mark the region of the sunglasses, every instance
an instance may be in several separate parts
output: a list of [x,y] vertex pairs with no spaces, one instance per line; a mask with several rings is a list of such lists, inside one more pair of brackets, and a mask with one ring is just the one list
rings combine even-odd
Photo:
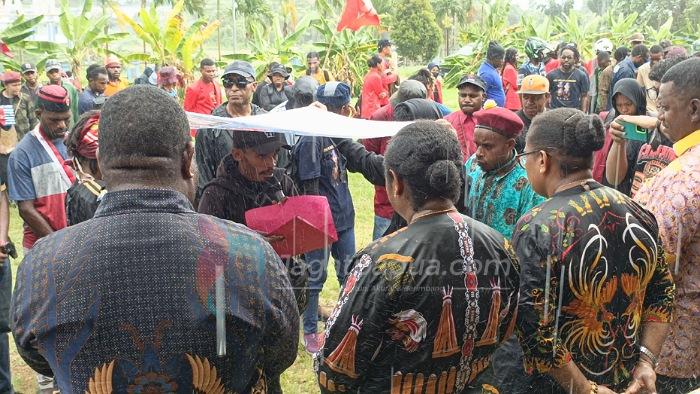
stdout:
[[245,89],[251,82],[244,78],[238,78],[232,77],[230,78],[223,78],[222,81],[224,88],[228,89],[232,88],[235,84],[239,89]]

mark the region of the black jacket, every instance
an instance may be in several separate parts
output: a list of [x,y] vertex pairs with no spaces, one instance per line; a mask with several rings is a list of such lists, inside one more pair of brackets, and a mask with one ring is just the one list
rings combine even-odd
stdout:
[[[348,171],[361,173],[369,182],[376,186],[385,186],[385,179],[384,156],[369,151],[361,144],[350,139],[346,139],[334,138],[333,141],[337,148],[346,159],[346,167]],[[467,214],[467,210],[464,203],[465,188],[466,189],[465,181],[466,177],[465,170],[460,172],[462,180],[462,185],[459,198],[454,202],[456,207],[460,213]],[[390,234],[401,228],[405,227],[407,223],[401,216],[394,212],[390,225],[384,235]]]
[[[230,154],[225,156],[217,170],[217,176],[204,187],[199,205],[198,212],[245,225],[245,212],[250,209],[266,206],[279,202],[286,196],[295,196],[299,195],[293,181],[285,174],[284,169],[276,168],[273,173],[273,177],[265,182],[254,182],[247,179],[240,172],[238,164]],[[297,256],[287,259],[282,259],[288,270],[289,279],[293,287],[299,311],[303,313],[307,300],[307,290],[308,277],[307,268],[302,256]]]

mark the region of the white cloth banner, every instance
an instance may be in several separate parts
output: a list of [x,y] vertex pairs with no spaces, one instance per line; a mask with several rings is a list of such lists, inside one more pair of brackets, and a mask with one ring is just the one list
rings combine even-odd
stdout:
[[232,118],[215,116],[189,112],[187,114],[191,128],[196,129],[214,128],[218,129],[259,131],[281,133],[291,133],[302,136],[318,136],[360,139],[366,138],[387,137],[394,136],[401,128],[413,122],[399,122],[375,121],[351,118],[343,116],[314,107],[305,107],[291,110],[267,113],[262,115]]

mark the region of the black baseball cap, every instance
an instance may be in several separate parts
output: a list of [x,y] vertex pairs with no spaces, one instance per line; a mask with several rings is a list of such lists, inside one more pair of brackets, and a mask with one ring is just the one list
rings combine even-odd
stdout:
[[484,91],[486,91],[486,85],[485,83],[479,76],[475,75],[466,75],[461,78],[461,79],[457,85],[458,90],[461,87],[466,84],[470,84],[478,87]]
[[35,66],[33,64],[29,63],[26,63],[21,65],[21,73],[24,74],[27,72],[37,72],[37,70]]
[[232,132],[233,138],[233,147],[246,150],[251,149],[257,153],[262,155],[266,155],[274,152],[281,148],[291,149],[286,140],[283,134],[279,133],[257,131],[235,130]]
[[232,74],[236,74],[242,76],[246,78],[255,78],[255,71],[253,67],[249,62],[243,61],[234,61],[227,66],[222,76],[222,79],[228,75]]

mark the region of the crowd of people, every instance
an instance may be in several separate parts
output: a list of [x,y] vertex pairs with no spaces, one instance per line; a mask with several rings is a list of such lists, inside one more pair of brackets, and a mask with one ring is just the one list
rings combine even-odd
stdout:
[[[302,76],[280,63],[271,63],[260,81],[253,65],[240,59],[227,65],[220,77],[215,61],[200,60],[200,78],[177,95],[184,81],[175,66],[147,69],[132,86],[121,75],[121,61],[114,56],[86,68],[87,88],[68,80],[59,61],[46,61],[46,83],[42,86],[32,63],[2,75],[0,160],[0,329],[13,335],[19,355],[36,373],[41,392],[155,392],[240,393],[282,392],[281,375],[296,361],[301,336],[321,392],[416,393],[686,393],[700,387],[700,59],[667,41],[646,48],[643,34],[634,34],[625,48],[604,39],[594,42],[595,59],[582,59],[577,43],[562,43],[555,49],[536,37],[523,43],[528,62],[518,66],[518,50],[490,42],[477,73],[462,76],[453,92],[443,90],[440,64],[432,63],[402,81],[391,41],[380,39],[354,104],[351,86],[324,69],[318,52],[310,52]],[[360,140],[242,130],[190,129],[187,111],[231,119],[306,107],[364,120],[411,122],[394,136]],[[293,256],[280,256],[272,246],[281,237],[248,229],[246,212],[304,195],[326,197],[337,236],[327,247]],[[373,242],[356,245],[354,205],[347,172],[358,172],[375,187]],[[23,254],[13,293],[8,255],[17,255],[8,236],[10,201],[15,202],[24,225]],[[319,303],[332,255],[341,294],[330,310]],[[0,334],[0,392],[11,392],[8,336]],[[453,112],[442,101],[456,94],[459,108]]]

